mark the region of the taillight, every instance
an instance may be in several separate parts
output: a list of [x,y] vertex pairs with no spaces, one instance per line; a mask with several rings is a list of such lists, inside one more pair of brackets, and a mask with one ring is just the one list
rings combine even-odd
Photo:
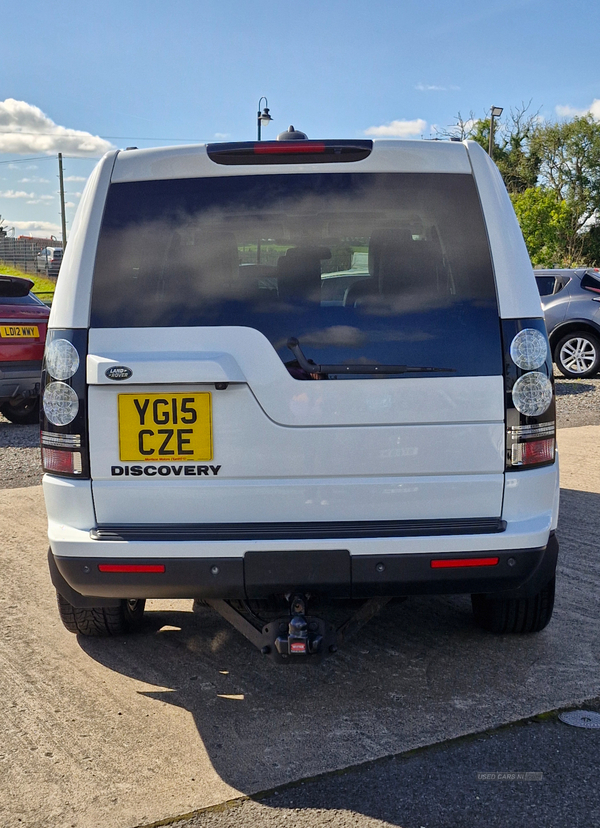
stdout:
[[87,330],[48,330],[42,373],[41,415],[41,449],[43,470],[49,473],[82,478],[89,477],[89,463],[87,437],[87,401],[85,371],[85,364],[87,352]]
[[215,143],[207,144],[207,154],[213,162],[224,165],[239,165],[355,162],[367,158],[372,151],[373,144],[372,140],[326,140],[322,141],[304,140]]
[[81,452],[70,450],[53,449],[44,444],[46,432],[42,432],[42,462],[45,471],[52,473],[61,474],[76,475],[80,476],[82,472],[82,459]]
[[504,320],[502,324],[504,351],[505,404],[506,412],[506,468],[513,470],[551,464],[555,459],[555,404],[552,359],[545,326],[543,319]]

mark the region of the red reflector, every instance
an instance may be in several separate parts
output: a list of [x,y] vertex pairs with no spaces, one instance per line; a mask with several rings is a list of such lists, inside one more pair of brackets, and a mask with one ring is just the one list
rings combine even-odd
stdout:
[[299,642],[295,642],[291,641],[290,644],[290,653],[297,653],[304,654],[307,652],[307,648],[306,643],[301,641]]
[[554,446],[555,442],[554,438],[542,440],[537,440],[520,444],[521,452],[521,461],[523,465],[528,465],[554,461]]
[[165,565],[159,564],[154,565],[142,564],[99,564],[98,567],[99,571],[111,573],[165,573]]
[[297,142],[287,141],[277,142],[262,142],[254,144],[254,154],[286,154],[309,153],[321,153],[325,152],[325,142],[312,142],[303,140]]
[[82,461],[80,452],[74,452],[70,451],[53,449],[42,446],[41,452],[42,454],[42,464],[45,471],[50,472],[73,474],[81,474],[82,470]]
[[483,557],[481,558],[469,558],[447,559],[442,559],[432,560],[430,564],[432,568],[447,568],[470,567],[496,566],[499,562],[499,557]]

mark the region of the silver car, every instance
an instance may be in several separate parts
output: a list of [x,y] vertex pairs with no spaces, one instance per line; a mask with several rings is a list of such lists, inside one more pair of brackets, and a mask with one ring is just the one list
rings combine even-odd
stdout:
[[600,270],[596,268],[554,269],[534,271],[541,298],[554,362],[564,377],[571,378],[582,378],[594,376],[600,369]]

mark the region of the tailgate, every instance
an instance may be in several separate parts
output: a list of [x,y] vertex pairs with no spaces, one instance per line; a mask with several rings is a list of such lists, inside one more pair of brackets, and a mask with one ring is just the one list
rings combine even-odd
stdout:
[[[400,378],[330,382],[301,382],[291,377],[266,338],[250,328],[206,328],[121,331],[91,330],[88,363],[91,474],[98,523],[103,524],[390,520],[490,517],[501,515],[504,461],[503,386],[502,377]],[[131,378],[115,382],[105,375],[111,366],[127,367]],[[163,350],[153,350],[159,336]]]

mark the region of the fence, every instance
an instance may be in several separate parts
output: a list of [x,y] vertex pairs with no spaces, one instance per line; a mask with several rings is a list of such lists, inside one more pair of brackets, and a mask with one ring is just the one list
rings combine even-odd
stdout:
[[16,238],[0,235],[0,273],[2,264],[9,266],[30,274],[46,276],[48,269],[46,257],[38,258],[38,254],[48,247],[61,247],[61,242],[54,239],[40,239],[24,237]]

